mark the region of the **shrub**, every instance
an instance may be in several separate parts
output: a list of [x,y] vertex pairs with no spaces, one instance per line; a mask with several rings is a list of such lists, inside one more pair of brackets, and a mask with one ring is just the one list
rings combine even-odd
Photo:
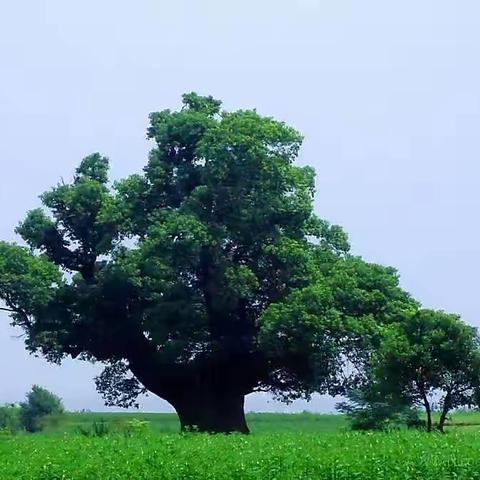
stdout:
[[88,427],[81,426],[81,425],[77,427],[77,433],[83,436],[90,437],[104,437],[110,433],[110,428],[109,424],[102,419],[98,420],[100,421],[95,421]]
[[31,390],[27,395],[26,401],[20,404],[20,415],[23,426],[29,432],[35,432],[41,430],[43,427],[43,421],[46,417],[63,414],[64,408],[61,400],[58,396],[39,386],[34,385]]
[[20,407],[13,404],[6,405],[0,406],[0,430],[9,433],[16,433],[22,429],[22,424],[20,414]]
[[341,412],[345,414],[353,430],[384,430],[403,427],[416,428],[423,426],[424,422],[419,418],[418,411],[414,409],[407,403],[399,399],[396,399],[387,395],[381,395],[374,391],[369,389],[363,390],[353,390],[348,393],[348,400],[337,405],[337,409]]
[[139,434],[143,434],[147,433],[150,429],[150,421],[144,421],[136,419],[133,419],[126,422],[124,426],[124,432],[125,436],[131,436]]

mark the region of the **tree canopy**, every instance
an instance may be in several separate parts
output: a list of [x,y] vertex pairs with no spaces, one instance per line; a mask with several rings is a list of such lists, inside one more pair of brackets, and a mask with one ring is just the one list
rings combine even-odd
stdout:
[[82,160],[70,183],[60,183],[41,196],[42,207],[29,212],[17,231],[29,247],[0,242],[0,295],[9,310],[14,324],[25,329],[27,349],[58,363],[67,355],[105,363],[105,370],[97,379],[97,386],[109,405],[133,406],[137,395],[147,390],[169,401],[178,412],[183,428],[194,426],[207,431],[248,431],[243,414],[244,396],[257,390],[270,391],[286,401],[320,392],[341,393],[349,366],[360,366],[379,337],[378,326],[394,324],[420,305],[400,288],[396,270],[367,262],[351,254],[345,231],[318,217],[313,211],[314,169],[294,164],[303,139],[297,131],[283,123],[249,110],[222,112],[220,101],[192,93],[184,95],[182,110],[151,113],[147,137],[154,143],[143,171],[112,183],[109,179],[109,160],[96,152]]
[[414,405],[425,408],[427,419],[427,430],[432,430],[432,403],[437,402],[441,412],[437,428],[443,431],[448,412],[455,408],[476,405],[480,388],[480,358],[479,339],[475,329],[461,322],[458,316],[440,311],[424,310],[422,309],[407,317],[401,322],[384,329],[381,344],[375,353],[372,363],[374,378],[383,393],[390,392]]

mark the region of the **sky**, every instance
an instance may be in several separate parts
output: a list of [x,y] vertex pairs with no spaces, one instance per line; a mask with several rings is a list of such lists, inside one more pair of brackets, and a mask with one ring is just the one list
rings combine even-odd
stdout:
[[[0,0],[0,240],[16,241],[13,230],[27,210],[39,205],[38,195],[62,179],[70,178],[80,159],[95,150],[110,157],[114,179],[141,170],[150,147],[145,137],[149,112],[179,107],[181,93],[195,91],[224,100],[224,109],[257,108],[258,112],[287,122],[306,135],[299,163],[313,165],[317,172],[315,210],[320,216],[343,226],[349,234],[354,252],[369,260],[397,267],[403,286],[428,307],[457,312],[469,323],[480,327],[480,304],[477,298],[480,267],[479,177],[480,137],[480,3],[476,0],[244,0],[235,2],[222,0],[83,0],[77,3],[60,0]],[[0,403],[20,400],[34,382],[59,393],[68,409],[102,410],[102,401],[95,391],[92,379],[100,367],[70,360],[58,368],[25,353],[20,333],[9,326],[9,318],[0,312]],[[247,397],[246,409],[261,411],[332,410],[336,400],[324,396],[286,406],[258,394]],[[164,411],[170,406],[152,395],[141,402],[143,410]]]

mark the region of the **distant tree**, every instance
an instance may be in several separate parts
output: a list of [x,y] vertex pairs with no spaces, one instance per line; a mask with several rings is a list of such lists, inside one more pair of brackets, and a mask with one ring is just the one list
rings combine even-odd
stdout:
[[15,324],[25,330],[27,350],[40,353],[53,362],[68,355],[107,364],[96,384],[109,405],[131,406],[145,389],[169,401],[179,414],[182,428],[197,427],[200,431],[248,431],[244,415],[244,396],[255,391],[269,391],[286,401],[320,392],[338,393],[342,390],[345,364],[361,363],[365,342],[377,323],[388,323],[416,303],[399,288],[396,271],[351,256],[346,235],[341,228],[318,218],[313,212],[314,170],[294,165],[303,137],[285,124],[250,111],[222,112],[219,101],[192,93],[184,95],[182,110],[151,113],[148,137],[155,145],[143,171],[110,185],[108,179],[109,161],[96,153],[82,160],[71,183],[62,183],[41,196],[44,208],[30,211],[17,230],[31,249],[0,242],[0,294]]
[[24,427],[29,432],[36,432],[42,428],[42,422],[47,416],[58,415],[64,413],[64,408],[61,400],[58,396],[39,386],[34,385],[29,393],[27,394],[26,401],[20,404],[20,417]]
[[384,328],[380,346],[374,356],[372,363],[375,377],[383,389],[384,394],[397,395],[398,398],[407,398],[414,404],[424,408],[427,416],[427,430],[431,431],[433,426],[432,417],[432,399],[437,399],[440,406],[439,430],[443,431],[449,411],[456,408],[475,404],[480,390],[480,359],[479,338],[475,329],[463,323],[458,316],[439,311],[419,310],[415,314],[407,316],[403,321]]

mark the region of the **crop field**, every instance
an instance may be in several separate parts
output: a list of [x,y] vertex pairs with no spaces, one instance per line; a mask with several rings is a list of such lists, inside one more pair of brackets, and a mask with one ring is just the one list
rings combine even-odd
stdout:
[[[454,414],[452,420],[446,434],[428,434],[422,431],[402,430],[383,433],[348,432],[344,418],[338,415],[321,415],[303,414],[295,415],[251,414],[249,418],[252,434],[248,436],[236,435],[175,434],[177,426],[175,416],[166,414],[67,414],[66,418],[52,423],[42,433],[0,436],[0,480],[40,480],[195,479],[346,479],[480,479],[480,429],[476,426],[480,419],[479,414]],[[132,417],[141,422],[150,422],[138,429],[128,430]],[[102,423],[104,429],[96,436],[92,431],[92,422]]]

